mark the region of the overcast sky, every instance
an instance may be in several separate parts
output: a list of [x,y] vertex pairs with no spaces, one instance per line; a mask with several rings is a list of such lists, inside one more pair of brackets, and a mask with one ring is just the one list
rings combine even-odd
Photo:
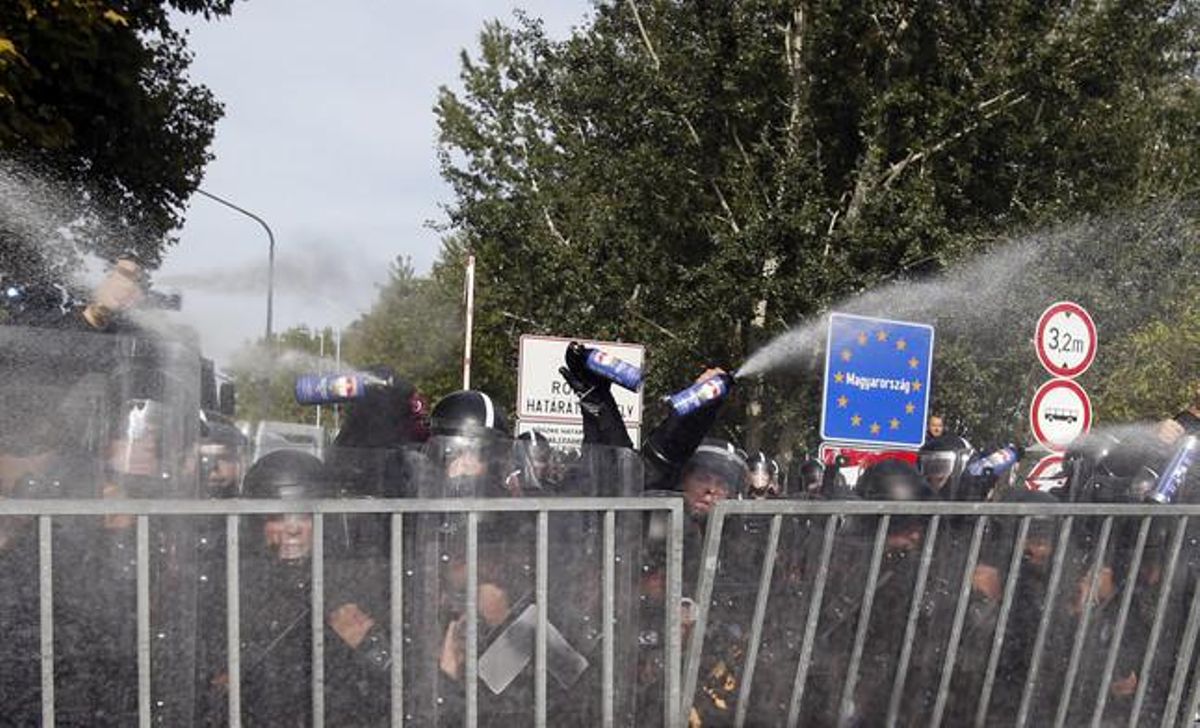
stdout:
[[[203,187],[265,218],[277,240],[275,330],[295,325],[345,325],[370,305],[392,259],[409,255],[419,272],[427,270],[439,251],[439,234],[426,224],[443,218],[439,206],[451,198],[437,171],[433,106],[439,85],[457,83],[460,50],[476,50],[478,33],[487,19],[512,20],[515,7],[543,19],[551,36],[563,37],[588,17],[589,1],[585,0],[249,0],[238,4],[232,17],[213,22],[183,17],[178,24],[190,30],[189,44],[195,55],[190,77],[208,86],[226,107],[212,149],[216,159],[207,166]],[[206,352],[222,361],[245,341],[261,335],[265,325],[266,234],[255,222],[198,195],[192,199],[178,245],[170,250],[157,277],[160,286],[184,292],[184,317],[201,331]]]

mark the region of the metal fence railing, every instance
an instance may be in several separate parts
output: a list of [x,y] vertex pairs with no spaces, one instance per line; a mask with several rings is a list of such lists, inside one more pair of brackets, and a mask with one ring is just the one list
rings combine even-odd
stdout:
[[[614,629],[635,616],[617,609],[618,521],[622,514],[659,514],[667,522],[663,609],[662,721],[683,727],[713,692],[706,685],[714,663],[731,668],[716,724],[863,725],[1176,725],[1190,723],[1200,703],[1200,670],[1195,669],[1200,631],[1200,553],[1196,553],[1200,506],[996,503],[726,501],[709,514],[701,547],[685,556],[686,526],[682,500],[659,498],[535,498],[521,499],[222,501],[134,500],[0,500],[0,516],[36,516],[43,725],[53,725],[56,707],[54,526],[67,517],[132,515],[136,520],[137,702],[140,725],[153,721],[151,534],[159,518],[222,517],[225,523],[226,633],[229,725],[242,722],[242,518],[275,514],[313,514],[310,603],[312,724],[325,724],[326,518],[343,514],[381,514],[390,521],[390,718],[393,725],[405,723],[407,639],[405,632],[405,581],[406,517],[451,513],[465,521],[466,614],[478,611],[481,518],[494,513],[526,514],[535,520],[535,641],[531,714],[536,725],[547,726],[549,617],[556,589],[548,562],[569,544],[551,543],[552,519],[574,513],[594,514],[602,525],[599,570],[602,616],[598,688],[603,726],[623,725],[629,718],[613,709],[627,654],[615,649]],[[466,725],[482,722],[478,685],[481,634],[474,620],[466,620],[464,699]],[[675,606],[691,595],[698,606],[689,623]],[[1038,543],[1045,562],[1036,566]]]
[[[549,523],[555,513],[592,513],[603,517],[601,680],[602,724],[615,726],[614,705],[614,627],[623,616],[614,612],[617,515],[628,513],[661,513],[667,517],[666,604],[680,604],[683,514],[682,502],[675,499],[612,498],[527,498],[511,499],[248,500],[0,500],[0,516],[30,516],[37,517],[42,720],[47,727],[55,723],[54,561],[52,531],[55,519],[74,516],[135,516],[136,524],[137,682],[139,725],[150,726],[152,718],[151,601],[151,520],[160,517],[221,517],[225,518],[226,614],[229,725],[242,724],[242,684],[239,546],[240,518],[276,514],[313,514],[313,539],[311,564],[312,698],[312,725],[324,725],[325,656],[324,651],[325,607],[325,518],[343,514],[390,514],[390,557],[391,721],[394,726],[403,723],[405,655],[403,571],[404,553],[404,517],[416,514],[463,514],[466,518],[466,614],[475,614],[478,607],[480,515],[499,513],[520,513],[536,515],[536,608],[534,720],[539,727],[547,724],[547,617],[552,585],[548,583]],[[663,684],[664,723],[676,725],[681,704],[681,629],[679,609],[664,609],[665,665]],[[466,620],[465,707],[466,725],[475,726],[480,717],[477,687],[479,666],[478,629],[475,620]]]
[[1200,702],[1200,670],[1195,670],[1195,647],[1200,629],[1200,554],[1195,553],[1200,506],[1010,503],[840,502],[768,500],[723,502],[709,515],[695,589],[698,612],[686,650],[681,717],[696,709],[711,689],[703,685],[714,662],[736,663],[736,687],[721,703],[721,723],[808,725],[1190,725]]

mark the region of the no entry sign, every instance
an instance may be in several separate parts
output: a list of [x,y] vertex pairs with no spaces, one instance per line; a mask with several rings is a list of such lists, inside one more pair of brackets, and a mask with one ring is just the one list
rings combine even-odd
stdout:
[[1032,431],[1037,441],[1055,452],[1064,452],[1068,445],[1079,436],[1089,431],[1092,420],[1092,410],[1089,397],[1082,387],[1071,379],[1054,379],[1045,383],[1037,391],[1030,406],[1030,422]]
[[1039,319],[1036,331],[1035,345],[1039,361],[1048,372],[1057,377],[1074,378],[1086,371],[1095,359],[1098,342],[1096,327],[1089,313],[1075,302],[1058,302],[1047,308]]

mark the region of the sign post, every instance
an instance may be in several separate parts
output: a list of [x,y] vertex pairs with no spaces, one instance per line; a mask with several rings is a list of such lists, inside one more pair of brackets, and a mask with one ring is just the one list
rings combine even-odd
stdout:
[[826,355],[821,427],[822,441],[863,445],[873,448],[918,449],[924,442],[929,401],[934,337],[934,327],[922,324],[836,313],[830,315]]

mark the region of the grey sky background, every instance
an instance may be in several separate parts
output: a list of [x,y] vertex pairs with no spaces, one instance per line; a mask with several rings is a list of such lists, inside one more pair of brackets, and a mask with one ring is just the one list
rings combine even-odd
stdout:
[[[190,77],[208,86],[226,106],[212,149],[216,159],[208,165],[202,187],[265,218],[277,237],[275,331],[299,324],[346,325],[369,307],[396,256],[410,256],[418,271],[426,271],[437,255],[441,238],[426,223],[444,218],[438,206],[451,198],[437,171],[433,106],[439,85],[457,86],[460,50],[476,51],[478,33],[488,19],[511,22],[516,7],[543,19],[550,35],[563,38],[591,12],[588,0],[292,0],[251,0],[237,4],[233,16],[216,22],[181,17],[195,55]],[[265,327],[266,234],[256,223],[206,198],[193,196],[178,245],[170,249],[156,278],[160,287],[184,293],[183,318],[200,331],[206,352],[223,364],[245,342],[262,335]]]

